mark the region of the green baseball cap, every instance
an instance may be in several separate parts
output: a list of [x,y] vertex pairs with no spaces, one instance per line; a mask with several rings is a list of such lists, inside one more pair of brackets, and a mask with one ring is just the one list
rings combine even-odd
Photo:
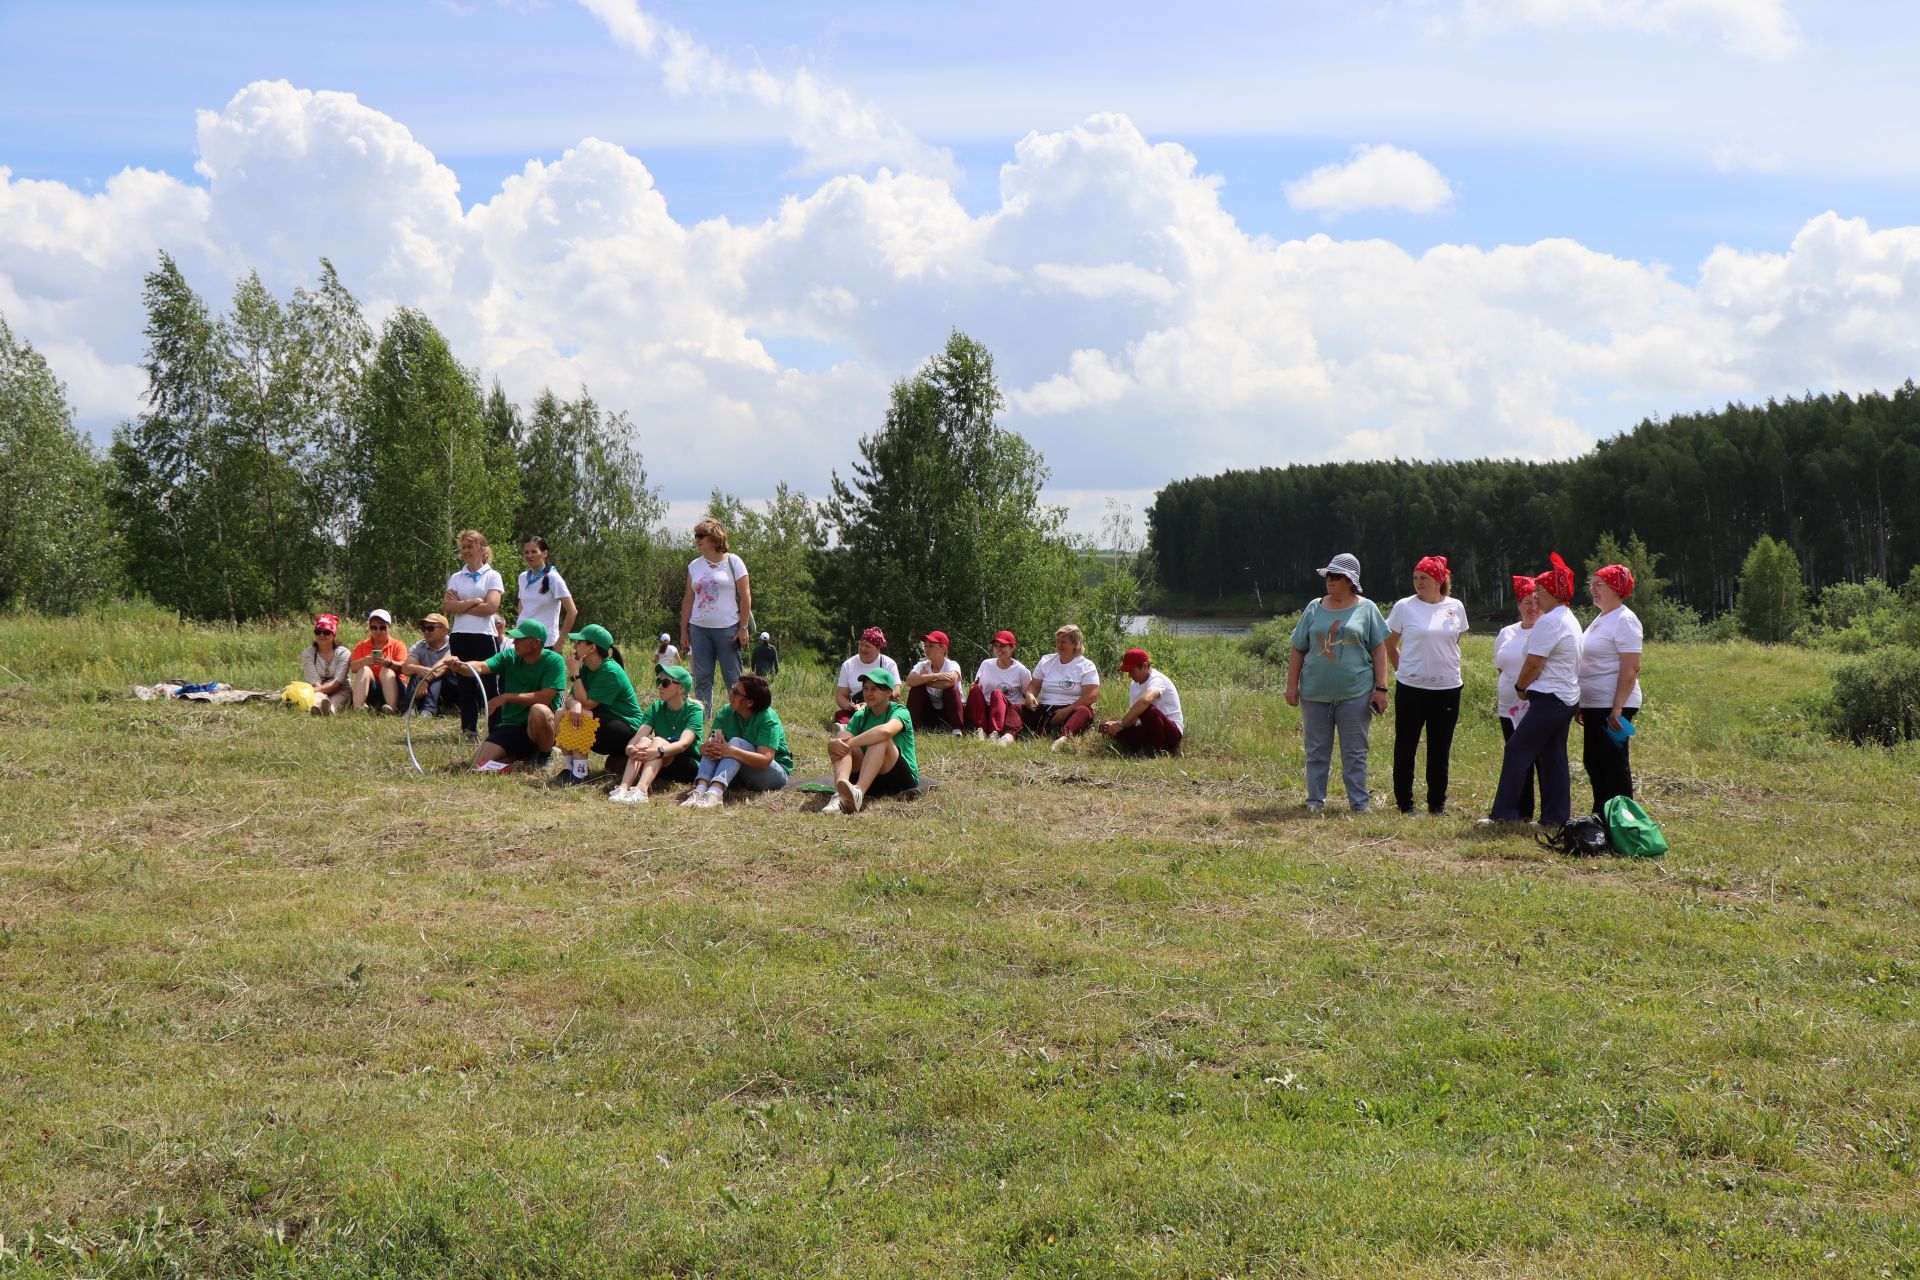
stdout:
[[534,619],[521,619],[507,634],[507,639],[514,640],[525,638],[535,639],[544,645],[548,637],[544,624]]
[[656,673],[676,682],[690,695],[693,688],[693,678],[686,667],[678,665],[656,665]]
[[597,624],[590,624],[577,632],[569,633],[568,639],[572,641],[585,641],[603,649],[611,649],[614,644],[611,634],[603,627]]
[[882,667],[877,667],[864,673],[860,677],[861,681],[871,683],[892,690],[896,688],[897,682],[892,672]]

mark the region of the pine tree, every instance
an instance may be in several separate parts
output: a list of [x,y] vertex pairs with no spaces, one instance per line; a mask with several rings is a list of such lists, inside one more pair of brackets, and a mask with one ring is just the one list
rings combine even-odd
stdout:
[[1799,559],[1789,545],[1763,534],[1748,552],[1742,572],[1735,610],[1742,635],[1762,643],[1779,643],[1790,639],[1806,619],[1806,595]]

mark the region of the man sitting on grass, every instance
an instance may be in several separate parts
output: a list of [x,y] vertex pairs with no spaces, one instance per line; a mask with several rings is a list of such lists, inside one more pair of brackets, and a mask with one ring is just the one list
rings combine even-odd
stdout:
[[469,662],[450,657],[442,661],[441,670],[461,670],[477,680],[497,675],[502,692],[490,699],[485,710],[490,718],[498,711],[498,723],[481,744],[471,765],[478,772],[504,771],[517,761],[543,763],[551,757],[558,726],[556,715],[567,681],[566,662],[557,651],[546,649],[547,633],[542,622],[525,618],[506,634],[513,645],[482,662]]
[[1099,727],[1116,749],[1126,754],[1178,753],[1183,738],[1184,722],[1177,690],[1166,674],[1153,670],[1150,652],[1139,648],[1127,650],[1121,659],[1120,672],[1130,678],[1129,707],[1120,719],[1103,721]]

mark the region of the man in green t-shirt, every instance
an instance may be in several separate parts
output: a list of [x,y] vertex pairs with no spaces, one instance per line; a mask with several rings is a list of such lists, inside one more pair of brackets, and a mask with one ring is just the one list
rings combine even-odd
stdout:
[[498,711],[498,723],[481,744],[471,764],[476,772],[496,772],[508,769],[513,761],[543,762],[551,758],[557,727],[556,715],[567,680],[566,663],[559,653],[546,648],[547,634],[542,622],[525,618],[506,634],[513,644],[511,651],[502,651],[483,662],[469,662],[448,656],[440,665],[449,670],[463,670],[475,679],[498,677],[502,691],[487,702],[488,717]]
[[892,671],[877,667],[859,676],[862,705],[857,707],[846,725],[827,743],[834,773],[836,794],[822,812],[858,813],[866,797],[915,789],[919,784],[912,717],[907,707],[892,700],[897,681]]

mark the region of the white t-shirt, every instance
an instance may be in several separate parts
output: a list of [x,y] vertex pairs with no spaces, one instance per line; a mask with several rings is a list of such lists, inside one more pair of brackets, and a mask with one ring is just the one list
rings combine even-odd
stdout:
[[1524,700],[1515,688],[1515,682],[1526,657],[1526,646],[1532,632],[1517,621],[1503,628],[1496,638],[1493,662],[1497,672],[1497,713],[1511,723],[1517,723],[1519,717],[1516,712],[1524,708]]
[[[909,677],[916,675],[950,674],[960,675],[959,665],[950,658],[945,659],[940,672],[935,672],[927,659],[922,659],[913,666],[908,673]],[[946,690],[938,686],[925,686],[925,690],[931,704],[936,707],[943,707]],[[955,685],[956,693],[959,687]]]
[[680,652],[677,646],[669,644],[657,652],[655,660],[656,665],[663,666],[678,665],[680,660]]
[[1401,637],[1397,678],[1400,682],[1420,689],[1449,690],[1462,687],[1460,636],[1470,629],[1463,604],[1448,596],[1430,605],[1414,595],[1397,600],[1387,618],[1388,630]]
[[883,668],[894,676],[897,688],[899,683],[899,671],[896,662],[884,653],[879,654],[877,660],[871,664],[864,663],[857,653],[844,661],[839,673],[836,687],[848,691],[857,704],[861,696],[860,677],[870,671]]
[[1042,706],[1057,707],[1070,705],[1079,701],[1086,687],[1097,687],[1100,683],[1100,674],[1092,660],[1082,655],[1064,664],[1056,652],[1042,657],[1034,666],[1031,676],[1041,682],[1039,700]]
[[[481,600],[491,591],[504,592],[504,584],[500,574],[489,563],[476,573],[461,567],[448,578],[448,588],[454,591],[457,600]],[[469,633],[493,636],[495,615],[461,613],[454,616],[449,629],[452,634]]]
[[693,591],[693,603],[689,619],[691,625],[710,629],[739,627],[740,615],[736,584],[749,577],[747,568],[739,556],[728,552],[718,564],[709,562],[704,555],[694,557],[687,568]]
[[1136,702],[1151,689],[1158,689],[1161,694],[1154,704],[1184,735],[1184,721],[1178,694],[1173,682],[1162,672],[1155,669],[1144,682],[1130,681],[1129,706]]
[[[1612,709],[1623,654],[1640,654],[1643,650],[1643,627],[1630,608],[1623,605],[1609,612],[1598,615],[1586,628],[1579,667],[1580,707]],[[1637,677],[1623,707],[1638,708],[1643,700]]]
[[563,643],[567,638],[558,631],[563,599],[570,598],[570,590],[559,572],[549,566],[544,581],[549,590],[545,595],[541,590],[542,582],[524,569],[518,576],[518,619],[523,620],[532,619],[541,622],[547,631],[547,647]]
[[976,672],[975,686],[981,690],[983,696],[997,689],[1010,701],[1017,703],[1023,698],[1028,684],[1032,678],[1032,673],[1026,665],[1015,659],[1004,669],[1000,667],[995,659],[989,658],[982,662]]
[[1554,695],[1569,706],[1579,706],[1579,671],[1582,636],[1578,621],[1571,609],[1563,605],[1543,614],[1529,631],[1526,655],[1545,657],[1544,667],[1529,687],[1529,694],[1536,692]]

